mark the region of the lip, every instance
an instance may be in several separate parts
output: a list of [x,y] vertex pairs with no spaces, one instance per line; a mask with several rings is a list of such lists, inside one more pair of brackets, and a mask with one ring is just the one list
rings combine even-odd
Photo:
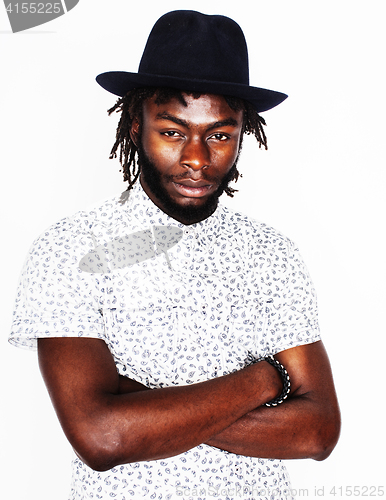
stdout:
[[176,191],[181,195],[187,197],[202,197],[208,194],[213,188],[213,184],[210,184],[206,181],[194,181],[190,179],[186,179],[180,182],[173,182],[173,185]]

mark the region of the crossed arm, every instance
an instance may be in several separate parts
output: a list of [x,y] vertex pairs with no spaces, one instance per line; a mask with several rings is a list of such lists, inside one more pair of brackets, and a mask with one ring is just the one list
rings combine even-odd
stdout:
[[290,374],[292,388],[291,397],[282,405],[272,408],[261,406],[281,393],[281,381],[276,369],[266,362],[257,363],[232,374],[196,384],[149,390],[142,385],[118,375],[112,355],[102,340],[82,338],[52,338],[39,340],[38,348],[40,368],[62,427],[73,448],[83,461],[95,470],[107,470],[119,464],[170,457],[204,443],[235,453],[266,458],[312,458],[321,460],[327,457],[337,442],[340,424],[339,412],[329,362],[321,342],[284,351],[276,356]]

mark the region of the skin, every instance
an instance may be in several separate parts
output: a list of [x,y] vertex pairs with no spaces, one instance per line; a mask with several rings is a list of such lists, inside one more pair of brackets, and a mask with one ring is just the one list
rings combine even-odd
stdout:
[[[118,464],[171,457],[204,443],[235,453],[265,458],[312,458],[321,461],[330,454],[338,439],[340,427],[340,415],[328,358],[321,342],[293,348],[277,354],[277,359],[286,367],[291,379],[291,396],[280,406],[269,408],[261,405],[279,395],[283,386],[277,370],[264,360],[234,373],[197,384],[150,390],[138,383],[118,375],[112,355],[104,341],[88,338],[48,338],[37,341],[40,368],[64,432],[80,458],[95,470],[107,470]],[[239,150],[242,121],[242,115],[230,109],[223,97],[204,95],[197,99],[186,96],[188,107],[173,99],[169,103],[157,105],[152,99],[145,103],[142,119],[133,121],[131,136],[143,149],[159,172],[163,190],[174,203],[166,203],[152,191],[145,177],[141,177],[142,186],[154,203],[175,219],[187,224],[210,215],[214,206],[207,201],[216,191],[236,160]],[[179,211],[178,207],[189,207],[188,211]]]
[[129,380],[124,381],[119,377],[111,354],[104,342],[97,339],[74,338],[39,339],[39,364],[64,432],[80,458],[95,470],[107,470],[119,464],[165,458],[181,453],[206,441],[227,428],[245,414],[274,397],[281,391],[281,381],[275,369],[265,361],[231,374],[189,386],[176,386],[154,390],[137,390],[143,387]]
[[[159,186],[153,190],[144,170],[141,176],[140,181],[145,192],[158,207],[173,218],[185,224],[195,223],[208,217],[216,208],[218,196],[217,192],[222,182],[235,163],[239,153],[243,116],[242,111],[235,111],[230,108],[223,97],[205,94],[198,99],[185,95],[186,107],[176,99],[164,104],[157,105],[154,98],[144,103],[142,120],[135,119],[131,131],[131,138],[137,146],[141,143],[143,151],[161,175],[159,177]],[[161,188],[171,203],[165,203],[154,191]],[[214,197],[216,201],[214,205],[209,200]],[[187,216],[187,208],[191,214]]]

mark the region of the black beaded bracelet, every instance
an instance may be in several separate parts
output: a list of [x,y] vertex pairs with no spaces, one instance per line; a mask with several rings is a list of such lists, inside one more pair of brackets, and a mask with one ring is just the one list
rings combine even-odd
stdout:
[[264,404],[268,407],[276,406],[284,402],[284,401],[288,396],[290,392],[290,378],[286,370],[283,365],[278,362],[274,357],[270,355],[260,360],[261,361],[265,360],[266,361],[277,369],[281,376],[283,383],[283,389],[280,395],[274,399]]

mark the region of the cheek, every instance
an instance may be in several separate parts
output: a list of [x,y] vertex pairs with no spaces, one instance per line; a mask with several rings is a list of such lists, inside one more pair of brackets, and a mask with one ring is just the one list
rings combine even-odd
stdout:
[[230,146],[229,148],[225,148],[220,151],[216,151],[213,155],[212,160],[212,164],[216,166],[220,170],[226,172],[230,170],[234,164],[237,158],[239,150],[238,146],[234,147]]
[[152,135],[148,135],[144,134],[142,138],[142,145],[146,154],[151,159],[153,163],[159,167],[167,167],[171,166],[177,162],[179,157],[179,152],[177,147],[166,143],[156,136]]

